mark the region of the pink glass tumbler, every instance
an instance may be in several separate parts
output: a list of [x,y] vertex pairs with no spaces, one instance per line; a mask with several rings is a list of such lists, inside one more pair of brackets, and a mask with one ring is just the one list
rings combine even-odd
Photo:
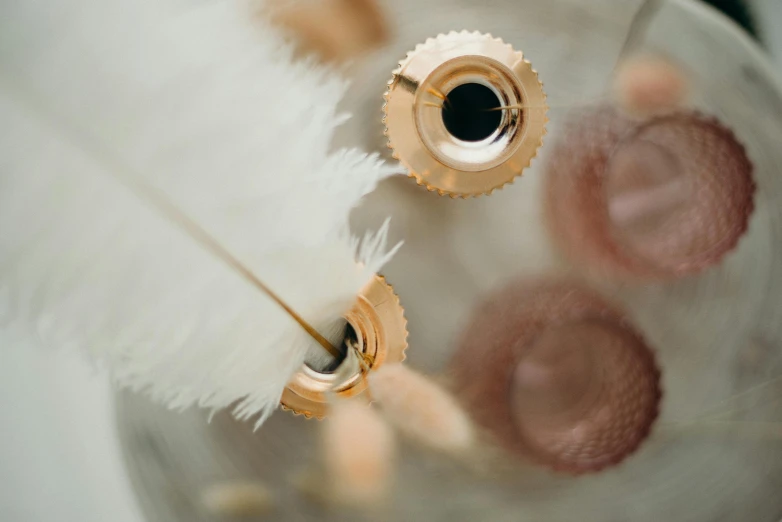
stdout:
[[635,451],[649,433],[657,416],[661,397],[660,376],[653,353],[622,313],[588,290],[566,283],[543,282],[529,283],[519,282],[502,289],[477,308],[454,357],[452,367],[457,393],[478,424],[491,433],[504,448],[549,468],[575,474],[594,472],[618,463]]
[[551,232],[568,256],[578,265],[603,275],[649,280],[673,279],[701,271],[720,262],[736,245],[747,229],[752,210],[755,188],[752,165],[743,147],[732,133],[715,119],[693,112],[682,112],[641,120],[632,119],[609,106],[573,118],[550,153],[546,171],[546,213]]

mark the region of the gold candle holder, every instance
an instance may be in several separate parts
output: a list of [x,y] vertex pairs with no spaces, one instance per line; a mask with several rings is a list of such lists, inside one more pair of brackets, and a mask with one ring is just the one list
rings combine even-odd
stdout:
[[408,55],[394,72],[385,96],[384,115],[385,133],[394,157],[406,167],[411,177],[429,190],[453,197],[466,197],[488,194],[519,176],[530,163],[541,145],[547,119],[546,97],[536,72],[522,54],[498,38],[475,32],[454,32],[425,41]]
[[368,389],[367,372],[377,369],[385,363],[396,363],[404,360],[407,346],[407,332],[404,311],[393,289],[382,276],[376,276],[360,293],[352,310],[345,316],[358,352],[368,364],[364,367],[357,366],[355,370],[346,376],[341,371],[329,372],[318,371],[304,364],[299,372],[295,374],[284,391],[281,400],[282,408],[309,418],[314,417],[320,419],[326,416],[328,408],[327,393],[333,393],[340,397],[347,398],[363,394]]

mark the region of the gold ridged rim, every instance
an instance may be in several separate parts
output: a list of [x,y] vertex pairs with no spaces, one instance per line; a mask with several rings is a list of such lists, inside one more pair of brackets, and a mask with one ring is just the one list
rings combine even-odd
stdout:
[[[400,161],[417,183],[438,194],[464,198],[488,194],[514,181],[528,167],[542,145],[548,120],[545,92],[536,72],[520,51],[516,51],[502,40],[479,32],[462,31],[439,35],[420,44],[404,58],[393,72],[384,96],[383,112],[384,134],[393,157]],[[487,140],[467,143],[451,136],[437,120],[437,116],[421,116],[441,99],[438,95],[464,83],[481,83],[492,89],[500,100],[502,108],[520,104],[526,107],[505,109],[500,127]],[[485,157],[487,161],[471,161],[475,155]],[[438,150],[438,144],[455,154]]]
[[[351,326],[357,332],[360,351],[371,355],[369,371],[376,370],[385,363],[396,363],[404,361],[406,357],[408,330],[403,308],[397,294],[383,276],[377,275],[361,291],[354,306],[346,316]],[[308,367],[304,366],[293,377],[283,393],[280,405],[282,409],[304,417],[322,419],[328,414],[327,393],[330,387],[325,380],[317,380],[319,374]],[[339,397],[346,398],[365,395],[369,401],[367,372],[362,371],[333,392]]]

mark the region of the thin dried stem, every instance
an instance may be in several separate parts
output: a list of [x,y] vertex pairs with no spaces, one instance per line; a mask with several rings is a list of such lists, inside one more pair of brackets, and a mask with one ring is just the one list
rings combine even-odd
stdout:
[[723,432],[738,434],[744,436],[750,436],[773,440],[773,441],[782,440],[782,422],[742,421],[721,421],[711,420],[709,421],[697,421],[678,423],[673,423],[660,426],[665,430],[675,432],[704,432],[708,433]]
[[775,384],[782,382],[782,375],[780,375],[758,384],[718,402],[712,406],[705,410],[705,412],[698,416],[697,419],[704,420],[722,417],[739,411],[743,408],[734,407],[719,411],[721,407],[736,400]]
[[451,105],[449,100],[447,96],[443,93],[431,86],[426,89],[426,92],[442,100],[443,104],[440,105],[441,109],[444,106],[451,110]]
[[447,96],[438,90],[433,87],[430,86],[430,87],[426,89],[426,92],[435,96],[439,98],[444,101],[447,101]]
[[664,0],[644,0],[643,2],[633,17],[624,42],[621,48],[614,68],[615,70],[626,57],[637,49],[643,39],[652,20],[662,6]]

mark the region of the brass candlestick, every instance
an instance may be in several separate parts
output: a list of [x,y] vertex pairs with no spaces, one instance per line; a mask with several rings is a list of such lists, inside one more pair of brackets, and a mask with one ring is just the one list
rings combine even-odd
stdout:
[[475,32],[454,32],[428,40],[407,55],[394,72],[385,96],[384,121],[389,147],[394,151],[393,155],[407,168],[411,177],[429,190],[455,197],[465,197],[487,194],[511,181],[527,167],[541,145],[546,123],[546,98],[537,74],[523,55],[498,38]]
[[377,369],[385,363],[400,362],[404,360],[407,346],[407,332],[404,311],[393,289],[382,276],[376,276],[361,292],[354,307],[346,316],[353,343],[363,360],[362,364],[346,376],[338,370],[330,373],[315,370],[305,364],[294,376],[284,391],[281,402],[283,408],[308,417],[323,418],[327,413],[328,407],[326,394],[330,392],[344,398],[358,396],[365,392],[368,387],[366,372]]

